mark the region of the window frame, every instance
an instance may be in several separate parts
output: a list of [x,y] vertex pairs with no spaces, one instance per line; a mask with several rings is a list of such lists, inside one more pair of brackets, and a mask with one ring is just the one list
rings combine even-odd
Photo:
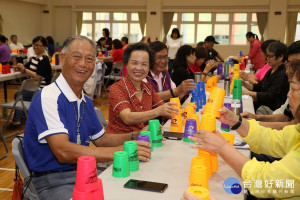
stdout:
[[[194,24],[195,28],[194,35],[194,43],[188,43],[186,44],[192,45],[196,44],[201,41],[197,41],[198,29],[198,24],[203,24],[212,25],[212,35],[215,35],[215,25],[217,24],[224,25],[228,25],[229,23],[229,35],[228,44],[223,44],[226,45],[246,45],[247,43],[246,36],[245,38],[245,42],[242,44],[234,44],[232,43],[233,25],[247,25],[247,31],[245,32],[251,31],[252,26],[258,26],[256,21],[252,21],[252,15],[254,12],[202,12],[175,12],[174,15],[177,14],[177,21],[173,21],[171,25],[172,27],[175,26],[180,29],[181,35],[183,32],[183,30],[181,30],[181,25],[184,24]],[[233,21],[235,13],[245,13],[247,14],[247,18],[246,22],[238,21]],[[193,22],[189,21],[182,21],[182,14],[185,13],[194,13],[194,20]],[[199,21],[199,14],[201,14],[202,13],[207,13],[211,14],[211,21]],[[216,15],[219,14],[229,14],[229,21],[216,21]],[[171,29],[173,28],[170,28],[169,33],[168,31],[167,37],[170,37]],[[260,37],[260,35],[258,31],[256,34]],[[203,40],[205,39],[204,37]]]

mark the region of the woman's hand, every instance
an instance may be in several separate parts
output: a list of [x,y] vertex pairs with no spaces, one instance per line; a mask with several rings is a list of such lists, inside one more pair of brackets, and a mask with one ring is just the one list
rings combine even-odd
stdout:
[[14,66],[15,71],[19,71],[23,73],[24,73],[26,68],[25,67],[23,64],[19,63],[18,62],[16,66]]
[[143,141],[136,141],[138,146],[138,157],[140,161],[149,161],[149,159],[151,156],[151,149],[150,151],[151,144],[147,142]]
[[177,105],[177,103],[173,102],[170,102],[166,103],[162,105],[157,108],[158,110],[159,116],[161,116],[165,117],[170,118],[175,114],[179,114],[180,110],[176,107]]
[[221,115],[219,119],[220,122],[228,125],[231,126],[235,125],[238,121],[238,119],[239,117],[234,113],[225,107],[223,107],[223,108],[219,110],[219,111]]
[[195,137],[189,137],[189,139],[197,143],[199,144],[197,144],[192,146],[192,148],[203,149],[212,153],[218,154],[222,151],[223,147],[226,143],[228,143],[222,135],[221,137],[221,134],[217,132],[218,133],[214,133],[204,130],[201,129],[196,132],[198,133],[193,136]]
[[241,113],[241,115],[243,118],[250,119],[256,119],[256,115],[248,112],[245,112]]

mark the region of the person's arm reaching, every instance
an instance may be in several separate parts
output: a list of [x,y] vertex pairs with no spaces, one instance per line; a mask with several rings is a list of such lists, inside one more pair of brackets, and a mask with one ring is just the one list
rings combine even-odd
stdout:
[[172,113],[177,114],[179,113],[179,110],[175,107],[171,105],[177,105],[176,103],[172,102],[168,102],[154,109],[148,111],[142,112],[133,112],[128,108],[123,109],[119,114],[120,118],[122,119],[125,124],[130,125],[134,125],[146,122],[159,116],[170,118],[173,116]]

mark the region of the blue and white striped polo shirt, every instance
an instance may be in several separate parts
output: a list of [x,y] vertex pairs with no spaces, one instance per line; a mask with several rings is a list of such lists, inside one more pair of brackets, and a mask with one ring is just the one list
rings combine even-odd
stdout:
[[83,118],[80,127],[81,144],[88,147],[90,140],[96,140],[103,136],[105,132],[98,119],[94,110],[93,101],[82,93],[82,99],[78,99],[62,75],[60,77],[53,83],[45,87],[35,95],[30,107],[24,133],[24,150],[28,165],[31,170],[40,172],[66,170],[74,168],[77,165],[71,164],[60,164],[51,151],[51,150],[45,139],[48,136],[56,134],[68,134],[70,142],[76,143],[77,135],[77,128],[76,119],[74,111],[76,112],[76,116],[79,118],[83,108],[83,103],[84,105]]

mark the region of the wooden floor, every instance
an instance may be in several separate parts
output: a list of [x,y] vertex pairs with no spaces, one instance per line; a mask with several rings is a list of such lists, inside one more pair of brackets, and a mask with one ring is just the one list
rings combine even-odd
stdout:
[[[15,167],[14,159],[11,152],[11,143],[13,139],[15,136],[8,138],[5,140],[9,150],[9,156],[0,161],[0,200],[11,200],[12,198],[12,191],[14,183],[15,169],[14,171]],[[106,119],[108,119],[108,106],[107,99],[105,98],[101,98],[102,106],[100,106],[97,100],[98,99],[94,99],[94,105],[102,110],[103,114]],[[19,86],[13,85],[8,85],[7,87],[8,95],[8,99],[9,101],[13,100],[15,92],[17,92],[19,88]],[[4,124],[6,120],[3,116],[2,113],[2,109],[0,109],[0,129],[2,130]],[[5,152],[4,143],[0,140],[0,158]],[[1,84],[0,89],[0,100],[3,102],[4,97],[3,92],[3,84]],[[14,130],[7,130],[5,134],[6,135],[10,134]],[[20,133],[23,133],[24,128],[24,124],[22,128],[22,129]]]

